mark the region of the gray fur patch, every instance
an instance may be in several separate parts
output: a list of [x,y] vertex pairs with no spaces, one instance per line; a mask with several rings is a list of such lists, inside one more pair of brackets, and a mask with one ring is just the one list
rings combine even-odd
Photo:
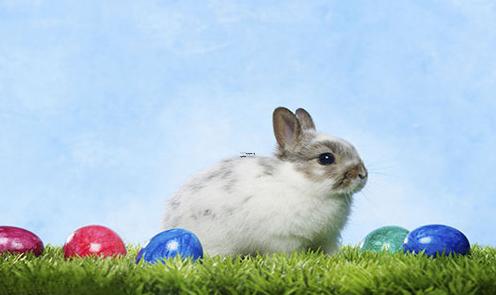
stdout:
[[220,176],[222,172],[223,171],[219,169],[219,170],[214,171],[207,175],[206,178],[207,180],[211,180]]
[[188,186],[189,190],[193,192],[197,192],[204,188],[206,186],[203,184],[195,182]]
[[244,204],[248,202],[248,201],[254,197],[253,195],[248,195],[250,196],[245,197],[242,202]]
[[343,144],[336,142],[326,141],[322,141],[302,147],[300,151],[297,153],[300,159],[307,160],[316,159],[319,155],[323,153],[330,152],[337,157],[342,158],[351,158],[356,157],[353,149]]
[[176,209],[180,206],[181,202],[176,198],[173,198],[170,203],[170,205],[172,209]]
[[206,176],[206,179],[209,180],[220,177],[224,179],[231,177],[233,173],[232,168],[232,159],[228,159],[230,160],[226,160],[222,161],[223,165],[218,169],[212,172]]
[[228,192],[232,192],[233,191],[233,187],[234,187],[237,181],[234,179],[230,179],[223,187],[224,190]]
[[292,147],[287,149],[283,148],[279,145],[278,146],[275,154],[278,159],[293,162],[297,162],[306,161],[307,159],[303,157],[304,155],[300,152],[308,146],[315,136],[315,132],[302,132],[298,140]]
[[221,174],[221,178],[224,179],[226,179],[230,177],[231,175],[232,177],[233,171],[231,170],[226,170]]
[[[280,147],[279,146],[276,155],[279,159],[295,163],[296,169],[300,171],[309,179],[316,181],[320,181],[331,178],[333,179],[337,179],[345,168],[339,163],[343,163],[347,160],[359,159],[358,153],[352,145],[346,143],[323,140],[319,142],[312,142],[317,134],[313,132],[303,132],[299,141],[290,149],[285,150]],[[337,163],[332,165],[323,166],[318,163],[319,154],[330,152],[337,158]],[[326,170],[322,174],[322,169]]]
[[237,208],[233,207],[225,207],[223,208],[228,215],[232,215]]
[[344,143],[325,140],[319,142],[311,143],[317,134],[313,132],[303,132],[300,137],[300,140],[290,149],[282,149],[279,145],[276,155],[279,159],[294,162],[303,162],[317,158],[321,153],[330,152],[342,158],[357,158],[357,153],[353,146]]
[[276,170],[275,164],[276,164],[274,160],[265,158],[260,158],[258,159],[258,163],[263,169],[263,175],[259,175],[260,177],[264,175],[268,176],[272,176],[273,175],[275,170]]
[[350,146],[346,144],[327,141],[325,141],[316,144],[321,144],[325,146],[331,150],[334,153],[346,158],[355,158],[357,155],[357,153],[353,146]]
[[207,217],[209,216],[213,219],[217,218],[216,217],[216,214],[214,213],[213,212],[211,209],[207,209],[203,211],[203,216]]
[[229,158],[231,159],[226,159],[221,162],[223,163],[227,163],[225,164],[230,163],[231,163],[236,159],[233,158]]

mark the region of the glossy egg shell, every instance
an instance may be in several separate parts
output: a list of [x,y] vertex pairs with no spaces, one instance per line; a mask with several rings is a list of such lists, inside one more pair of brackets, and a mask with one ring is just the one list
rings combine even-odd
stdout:
[[77,256],[81,257],[90,256],[96,256],[109,257],[121,255],[126,255],[127,252],[124,243],[117,233],[106,227],[98,225],[92,225],[88,226],[82,227],[72,233],[67,240],[63,248],[64,252],[64,257],[67,258]]
[[433,224],[420,227],[414,230],[408,234],[403,245],[403,247],[405,252],[419,253],[425,250],[425,254],[432,257],[443,254],[447,255],[452,254],[459,254],[464,255],[469,253],[470,249],[470,244],[468,239],[461,231],[449,226],[437,224]]
[[17,227],[9,226],[0,226],[0,253],[6,252],[13,253],[24,253],[31,252],[37,256],[41,255],[44,249],[43,243],[39,237],[33,233],[25,229]]
[[203,248],[197,236],[188,230],[177,228],[173,229],[162,232],[154,236],[145,247],[140,250],[137,256],[136,262],[138,262],[142,259],[145,261],[150,263],[163,262],[167,259],[172,258],[179,255],[183,258],[191,257],[194,261],[203,257]]
[[403,243],[405,239],[409,232],[408,230],[402,227],[396,226],[385,226],[377,229],[369,233],[365,238],[362,243],[360,247],[362,251],[381,252],[385,251],[392,253],[403,251]]

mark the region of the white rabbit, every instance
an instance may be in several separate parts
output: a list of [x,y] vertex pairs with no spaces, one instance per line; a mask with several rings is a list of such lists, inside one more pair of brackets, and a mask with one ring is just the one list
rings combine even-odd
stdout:
[[169,199],[163,225],[165,229],[178,227],[190,230],[198,236],[207,255],[248,255],[311,249],[315,250],[320,249],[330,254],[337,250],[340,240],[340,233],[348,219],[353,194],[363,188],[367,180],[367,171],[355,148],[349,143],[341,139],[317,133],[311,116],[303,109],[297,109],[295,113],[283,107],[277,107],[273,113],[273,126],[277,144],[277,150],[274,157],[239,157],[226,159],[210,169],[196,175]]

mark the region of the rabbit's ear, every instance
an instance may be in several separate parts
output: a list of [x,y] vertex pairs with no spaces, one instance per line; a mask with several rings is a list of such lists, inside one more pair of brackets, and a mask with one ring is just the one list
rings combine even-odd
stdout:
[[304,109],[302,108],[298,108],[295,113],[300,123],[302,128],[306,130],[311,130],[315,131],[316,129],[315,125],[312,118],[308,112]]
[[302,131],[300,123],[295,115],[291,111],[283,107],[279,107],[274,110],[273,115],[273,123],[274,133],[277,141],[280,147],[284,149],[287,149],[295,145],[300,139]]

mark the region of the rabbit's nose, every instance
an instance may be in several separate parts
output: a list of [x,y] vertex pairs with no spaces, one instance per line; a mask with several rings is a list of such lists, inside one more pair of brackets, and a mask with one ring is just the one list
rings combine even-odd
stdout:
[[362,163],[360,166],[359,164],[359,170],[358,177],[363,180],[363,179],[367,178],[368,174],[367,170]]
[[352,179],[356,178],[365,179],[367,176],[367,172],[365,168],[361,164],[357,165],[348,170],[345,175],[347,177],[345,178]]

